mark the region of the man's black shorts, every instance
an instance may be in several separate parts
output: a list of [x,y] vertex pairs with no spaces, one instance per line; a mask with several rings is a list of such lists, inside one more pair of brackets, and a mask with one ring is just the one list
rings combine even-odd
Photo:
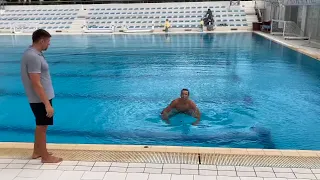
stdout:
[[[42,103],[30,103],[30,106],[32,110],[36,120],[36,125],[44,126],[47,125],[53,125],[53,116],[50,118],[46,116],[47,114],[45,107],[46,106]],[[53,99],[49,100],[51,105],[52,105],[52,100]]]

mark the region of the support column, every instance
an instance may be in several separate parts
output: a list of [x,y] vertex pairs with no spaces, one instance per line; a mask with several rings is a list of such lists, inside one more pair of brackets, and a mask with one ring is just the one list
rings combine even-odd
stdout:
[[286,13],[286,8],[290,8],[291,7],[287,7],[281,4],[280,3],[278,9],[279,7],[279,18],[278,16],[279,20],[287,20],[285,19]]
[[[307,12],[308,6],[304,5],[302,10],[301,21],[301,29],[304,33],[306,29],[307,17]],[[306,34],[301,34],[301,36],[303,36]]]

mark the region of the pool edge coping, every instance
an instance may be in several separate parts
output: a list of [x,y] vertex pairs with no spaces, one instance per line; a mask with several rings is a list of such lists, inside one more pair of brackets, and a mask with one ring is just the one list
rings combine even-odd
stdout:
[[[203,31],[205,32],[197,31],[174,31],[168,32],[156,31],[152,33],[125,33],[121,32],[105,33],[92,33],[74,32],[49,32],[50,34],[55,35],[145,35],[160,34],[164,35],[177,34],[213,34],[218,33],[216,34],[225,33],[251,33],[254,31],[250,30],[240,29],[240,30],[233,31],[235,30],[227,30],[209,31]],[[28,33],[21,33],[17,34],[11,33],[1,33],[0,31],[0,36],[15,36],[32,35],[32,32]]]
[[[141,152],[151,152],[174,153],[186,153],[209,154],[214,154],[237,155],[250,155],[273,156],[278,156],[311,157],[316,157],[320,158],[320,150],[305,150],[283,149],[267,149],[233,148],[207,147],[203,147],[177,146],[169,146],[151,145],[153,146],[145,145],[121,145],[99,144],[68,144],[48,143],[47,146],[48,149],[63,150],[74,150],[101,151],[111,151],[126,152],[130,151]],[[0,149],[6,149],[10,148],[15,149],[33,149],[33,143],[15,142],[0,142]]]

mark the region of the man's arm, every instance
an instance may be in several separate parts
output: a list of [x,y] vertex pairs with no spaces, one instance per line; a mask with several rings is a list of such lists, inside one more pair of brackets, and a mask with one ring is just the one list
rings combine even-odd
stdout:
[[32,86],[36,93],[39,97],[46,107],[51,105],[45,92],[40,80],[40,74],[36,73],[29,73],[30,78],[32,83]]
[[28,72],[32,85],[33,88],[38,96],[45,106],[47,114],[48,117],[52,117],[54,112],[54,111],[51,105],[43,87],[40,80],[41,70],[41,61],[35,57],[35,58],[29,60],[28,64],[27,65]]
[[176,104],[176,100],[173,100],[170,104],[170,105],[165,108],[161,113],[161,115],[162,119],[167,120],[168,120],[168,114],[174,107],[175,109]]
[[200,111],[194,102],[191,101],[191,107],[194,113],[194,116],[197,120],[193,123],[191,124],[195,125],[199,123],[201,118],[201,114]]

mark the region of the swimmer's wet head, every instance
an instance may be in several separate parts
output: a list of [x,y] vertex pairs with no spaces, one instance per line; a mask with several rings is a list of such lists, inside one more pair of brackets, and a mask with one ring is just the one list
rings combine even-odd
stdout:
[[188,89],[182,89],[181,92],[181,97],[182,99],[187,100],[189,98],[189,94],[190,94]]

